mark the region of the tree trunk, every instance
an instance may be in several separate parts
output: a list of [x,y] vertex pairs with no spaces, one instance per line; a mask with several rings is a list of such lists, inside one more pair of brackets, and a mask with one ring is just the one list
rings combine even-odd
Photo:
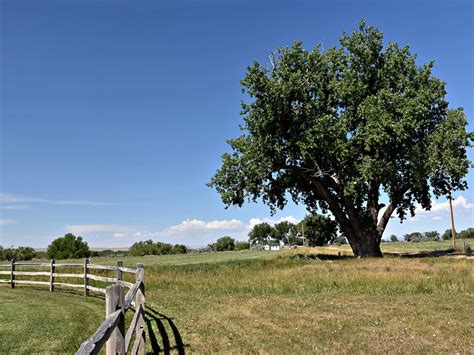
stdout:
[[363,238],[354,238],[349,239],[354,255],[360,258],[363,257],[382,257],[382,253],[380,247],[380,241],[377,235],[366,234]]

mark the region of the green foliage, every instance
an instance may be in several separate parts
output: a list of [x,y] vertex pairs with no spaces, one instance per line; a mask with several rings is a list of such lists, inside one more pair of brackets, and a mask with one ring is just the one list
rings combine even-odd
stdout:
[[73,259],[88,257],[92,254],[91,253],[88,244],[82,240],[82,237],[77,237],[70,233],[68,233],[63,237],[57,238],[48,246],[47,250],[47,254],[49,258],[54,259],[68,259],[75,258]]
[[469,255],[472,254],[472,249],[469,243],[465,242],[463,244],[463,249],[464,253]]
[[288,245],[293,245],[297,244],[296,241],[297,229],[295,225],[290,222],[286,221],[282,221],[274,225],[272,229],[271,236],[274,240],[281,241]]
[[272,228],[268,223],[259,223],[261,224],[256,224],[249,233],[248,236],[249,237],[249,241],[251,245],[264,244],[270,241],[272,234],[273,229]]
[[174,245],[171,251],[171,254],[186,254],[187,252],[187,247],[185,245],[179,244],[175,244],[177,245]]
[[390,241],[393,242],[398,242],[398,239],[396,235],[392,234],[390,237]]
[[[384,49],[382,31],[361,21],[359,29],[341,37],[340,46],[322,50],[320,45],[307,52],[299,41],[289,48],[281,48],[274,54],[271,67],[256,62],[247,69],[247,73],[241,84],[251,100],[242,103],[242,135],[228,141],[233,152],[222,155],[222,166],[215,174],[208,185],[216,189],[226,206],[233,205],[241,206],[247,201],[263,200],[273,212],[284,207],[289,196],[294,202],[305,204],[310,212],[330,210],[338,222],[342,232],[358,246],[366,242],[376,249],[358,248],[353,251],[358,255],[380,255],[378,243],[392,214],[396,212],[401,220],[405,219],[408,212],[413,216],[417,202],[425,209],[431,208],[431,190],[436,196],[447,195],[452,191],[465,189],[468,185],[464,179],[469,165],[466,150],[474,136],[466,131],[467,121],[462,109],[449,110],[444,82],[432,75],[433,62],[418,66],[408,46],[402,47],[390,41]],[[381,219],[377,217],[383,206],[379,200],[381,190],[387,194],[389,203]]]
[[90,256],[93,257],[123,257],[128,256],[128,251],[120,250],[116,250],[116,251],[108,249],[104,249],[106,250],[92,250]]
[[235,243],[235,250],[239,251],[244,250],[248,250],[250,248],[250,244],[247,242],[241,241],[239,241]]
[[[436,241],[440,240],[440,236],[439,232],[435,231],[432,231],[428,232],[422,232],[424,233],[416,232],[405,234],[404,237],[405,241],[410,242],[434,241]],[[450,229],[449,232],[450,234]]]
[[8,248],[4,249],[1,245],[0,248],[0,261],[8,261],[14,259],[12,260],[21,261],[27,261],[37,257],[37,253],[36,252],[33,248],[29,247]]
[[425,240],[429,241],[431,240],[433,241],[440,240],[440,236],[439,232],[435,231],[431,231],[429,232],[425,232],[424,235]]
[[214,243],[209,245],[208,247],[213,251],[230,251],[235,250],[235,239],[234,239],[229,236],[225,236],[220,238]]
[[448,229],[443,233],[441,238],[444,240],[448,240],[452,239],[452,230],[450,229]]
[[174,246],[168,243],[159,242],[154,242],[151,240],[147,240],[145,241],[135,242],[129,249],[128,253],[132,256],[158,255],[177,254],[183,254],[187,253],[187,248],[183,245],[176,244]]
[[308,246],[322,246],[335,241],[337,236],[337,223],[328,217],[321,215],[308,215],[300,222],[298,226],[298,230],[301,231],[301,225],[304,224],[304,236]]
[[459,234],[459,238],[463,239],[474,238],[474,228],[469,228],[465,230],[462,230]]
[[347,239],[342,235],[338,235],[333,239],[332,243],[341,246],[339,245],[343,245],[347,244]]

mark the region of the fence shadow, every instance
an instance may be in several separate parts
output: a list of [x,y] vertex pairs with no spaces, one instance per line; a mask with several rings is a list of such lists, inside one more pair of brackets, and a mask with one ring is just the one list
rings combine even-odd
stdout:
[[[147,305],[145,308],[145,320],[147,328],[151,346],[153,350],[152,354],[157,354],[161,353],[166,354],[170,354],[172,350],[175,351],[179,354],[185,354],[185,347],[190,345],[188,344],[184,344],[179,331],[172,319],[162,314]],[[171,345],[170,339],[170,335],[173,337],[175,345]],[[155,325],[159,333],[158,335],[153,328],[153,324]],[[167,327],[171,330],[172,334],[168,334]],[[159,342],[157,338],[161,338],[161,347]]]

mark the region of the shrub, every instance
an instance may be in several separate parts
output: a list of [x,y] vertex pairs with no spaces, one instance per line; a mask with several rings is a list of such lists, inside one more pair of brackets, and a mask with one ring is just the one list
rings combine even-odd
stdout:
[[213,251],[231,251],[235,249],[235,239],[234,239],[229,236],[225,236],[220,238],[214,243],[209,245],[208,247]]
[[128,253],[132,256],[158,255],[177,254],[184,254],[188,252],[186,246],[177,244],[174,246],[168,243],[159,242],[159,241],[155,243],[151,240],[135,242],[129,249]]
[[64,236],[56,239],[48,246],[47,250],[47,254],[49,258],[54,259],[59,259],[80,258],[89,257],[91,254],[88,244],[82,240],[82,237],[77,237],[70,233],[69,233]]
[[187,252],[187,247],[184,245],[177,244],[173,246],[172,250],[172,254],[186,254]]
[[247,242],[240,241],[235,243],[235,250],[239,251],[244,250],[248,250],[250,248],[250,244]]
[[464,253],[469,255],[472,254],[472,249],[469,243],[465,242],[464,241],[463,246]]
[[27,261],[37,257],[37,253],[36,252],[33,248],[29,247],[21,247],[21,246],[15,249],[15,248],[4,248],[0,246],[0,261],[7,260]]
[[463,239],[474,238],[474,228],[469,228],[465,230],[462,230],[459,234],[459,238]]

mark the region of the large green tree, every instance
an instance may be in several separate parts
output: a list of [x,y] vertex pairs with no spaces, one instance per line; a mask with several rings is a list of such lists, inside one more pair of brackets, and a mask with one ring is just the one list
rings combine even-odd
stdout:
[[47,250],[47,254],[49,258],[59,259],[80,258],[89,257],[91,253],[88,244],[79,236],[77,237],[70,233],[64,235],[64,237],[60,237],[56,239],[48,246]]
[[424,209],[431,208],[431,193],[438,197],[466,187],[465,176],[469,167],[466,151],[473,136],[466,132],[467,121],[462,109],[447,109],[445,83],[432,75],[433,61],[419,67],[408,46],[403,47],[391,42],[384,48],[382,31],[361,21],[359,29],[341,37],[339,46],[323,50],[319,45],[309,52],[298,41],[292,47],[280,49],[271,56],[271,65],[265,66],[256,62],[248,68],[246,76],[242,81],[243,89],[252,99],[242,103],[244,120],[242,135],[228,141],[233,152],[222,155],[222,165],[209,184],[217,190],[225,204],[242,206],[245,201],[261,199],[273,210],[282,209],[290,197],[295,203],[304,203],[311,214],[319,210],[332,213],[357,256],[381,256],[380,245],[382,235],[391,217],[395,212],[402,221],[409,211],[413,216],[417,202]]
[[292,244],[296,244],[296,239],[297,231],[296,227],[293,223],[286,221],[282,221],[275,224],[272,229],[271,233],[271,237],[276,240],[281,241],[290,246]]
[[272,236],[272,234],[273,228],[268,223],[264,222],[265,223],[256,224],[251,230],[248,234],[250,246],[251,245],[263,244],[268,243]]
[[314,247],[315,246],[322,246],[327,244],[336,240],[337,234],[337,226],[336,222],[332,220],[327,216],[315,214],[316,215],[308,215],[300,222],[298,226],[298,230],[302,231],[302,223],[304,226],[304,237],[307,241],[307,245]]

